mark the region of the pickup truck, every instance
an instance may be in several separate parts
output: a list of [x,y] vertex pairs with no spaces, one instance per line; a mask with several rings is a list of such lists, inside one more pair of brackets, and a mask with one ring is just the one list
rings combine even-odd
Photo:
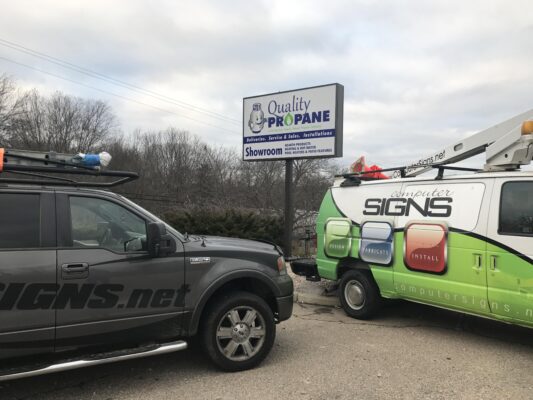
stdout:
[[[136,178],[134,173],[79,168],[66,162],[37,166],[26,158],[42,159],[42,155],[25,153],[21,163],[8,163],[16,156],[6,152],[0,177],[0,381],[176,351],[186,349],[188,338],[197,336],[208,357],[222,370],[237,371],[255,367],[267,356],[275,341],[276,324],[291,317],[293,302],[293,282],[287,273],[282,250],[275,244],[250,240],[182,234],[152,214],[119,194],[93,188],[98,185],[106,187]],[[73,174],[121,177],[117,181],[109,183],[82,182],[56,177],[55,172]],[[6,172],[35,175],[26,179],[5,177]],[[43,178],[43,171],[54,176]]]

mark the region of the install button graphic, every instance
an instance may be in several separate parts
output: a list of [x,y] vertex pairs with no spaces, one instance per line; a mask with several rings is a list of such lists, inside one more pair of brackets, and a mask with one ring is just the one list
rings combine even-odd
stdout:
[[410,223],[405,230],[405,247],[404,260],[406,267],[413,270],[441,274],[445,272],[447,260],[447,228],[444,224],[434,223]]

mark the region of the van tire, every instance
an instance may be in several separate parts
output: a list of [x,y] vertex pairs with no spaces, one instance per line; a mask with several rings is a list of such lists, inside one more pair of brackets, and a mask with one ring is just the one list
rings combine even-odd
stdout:
[[[239,291],[225,294],[215,300],[212,307],[207,310],[201,332],[203,348],[211,360],[222,370],[230,372],[240,371],[252,368],[261,363],[271,350],[276,336],[276,326],[273,313],[267,303],[260,297],[251,293]],[[236,349],[233,356],[226,356],[224,351],[231,342]],[[222,338],[222,332],[235,331],[236,338]],[[250,325],[246,320],[249,311],[255,316]],[[244,348],[244,342],[249,342],[248,348]],[[249,356],[244,350],[253,350]],[[232,312],[235,317],[229,317]],[[239,334],[244,335],[239,338]]]
[[378,312],[382,304],[382,299],[377,285],[374,280],[367,271],[355,270],[350,270],[341,276],[339,291],[339,297],[342,307],[348,316],[358,319],[370,319]]

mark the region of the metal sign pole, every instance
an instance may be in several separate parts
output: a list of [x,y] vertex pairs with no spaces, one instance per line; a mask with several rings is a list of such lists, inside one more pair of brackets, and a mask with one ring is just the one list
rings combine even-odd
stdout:
[[284,248],[284,253],[285,257],[291,257],[292,253],[292,236],[293,230],[294,208],[293,174],[293,159],[285,159],[285,197],[284,220],[285,239]]

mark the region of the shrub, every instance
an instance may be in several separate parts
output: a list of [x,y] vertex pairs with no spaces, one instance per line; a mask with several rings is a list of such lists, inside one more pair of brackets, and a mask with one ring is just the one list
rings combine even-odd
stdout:
[[255,212],[232,210],[219,211],[196,209],[198,210],[178,211],[168,212],[164,214],[164,218],[169,224],[182,233],[232,237],[250,239],[255,239],[266,240],[281,245],[283,241],[283,218],[275,215],[262,214]]

